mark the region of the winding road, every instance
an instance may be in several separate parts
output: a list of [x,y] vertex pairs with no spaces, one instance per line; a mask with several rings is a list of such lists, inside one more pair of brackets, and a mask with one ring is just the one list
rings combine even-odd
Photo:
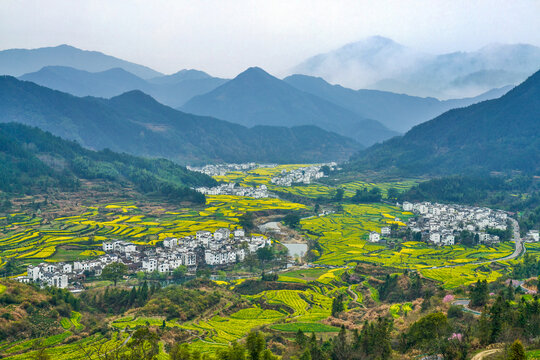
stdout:
[[470,300],[468,299],[459,299],[457,300],[456,300],[452,303],[453,305],[462,306],[463,310],[463,311],[471,313],[474,315],[480,316],[481,314],[481,312],[469,308]]

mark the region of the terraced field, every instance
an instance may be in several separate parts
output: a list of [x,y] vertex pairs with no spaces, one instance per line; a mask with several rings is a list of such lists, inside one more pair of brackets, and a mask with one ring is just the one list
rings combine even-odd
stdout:
[[180,326],[183,329],[191,331],[199,336],[200,340],[194,342],[190,345],[193,349],[197,349],[202,352],[211,352],[217,348],[225,346],[232,342],[240,339],[247,335],[251,330],[266,325],[271,324],[286,316],[286,314],[273,310],[263,310],[254,306],[253,308],[244,309],[237,312],[228,317],[215,316],[208,320],[204,321],[191,322],[185,323]]
[[386,246],[368,242],[367,238],[370,231],[380,231],[381,227],[394,223],[403,226],[412,213],[402,212],[399,208],[382,204],[362,204],[358,205],[345,205],[342,213],[331,214],[324,217],[315,217],[302,220],[301,225],[302,229],[308,236],[318,240],[323,249],[323,254],[317,262],[323,264],[340,266],[358,262],[365,262],[378,264],[389,267],[415,269],[421,271],[424,276],[442,281],[447,286],[451,287],[470,283],[479,279],[495,279],[502,275],[497,272],[483,272],[475,271],[479,266],[459,266],[451,269],[428,269],[436,266],[468,264],[482,260],[500,259],[513,253],[513,243],[505,243],[491,247],[483,245],[472,247],[459,246],[433,247],[421,242],[405,242],[395,249],[390,249]]
[[[318,262],[330,265],[343,265],[351,261],[356,260],[363,254],[367,254],[373,251],[384,250],[384,246],[370,243],[366,241],[370,231],[380,231],[381,227],[396,223],[404,227],[404,221],[413,214],[401,212],[397,207],[381,204],[352,205],[345,204],[343,213],[337,213],[322,217],[315,217],[301,220],[301,229],[310,237],[318,239],[324,251]],[[402,221],[396,222],[396,216]]]
[[51,221],[45,221],[41,218],[18,213],[9,215],[0,219],[0,268],[10,259],[18,259],[28,263],[40,262],[46,259],[53,261],[73,261],[77,259],[85,259],[103,254],[100,248],[102,242],[108,239],[124,239],[141,245],[153,245],[169,236],[186,236],[201,230],[213,231],[221,227],[232,228],[237,227],[238,217],[249,211],[272,210],[302,210],[306,206],[274,198],[264,199],[256,199],[232,196],[209,196],[205,207],[200,209],[188,209],[182,208],[175,211],[164,212],[158,215],[152,215],[145,213],[135,205],[130,203],[103,204],[87,208],[80,215],[57,218]]
[[127,336],[127,334],[118,332],[114,333],[110,340],[104,337],[100,333],[87,336],[79,340],[66,344],[58,344],[70,336],[72,332],[66,331],[66,332],[43,339],[36,339],[20,343],[8,349],[6,353],[23,352],[5,357],[5,359],[16,360],[24,360],[37,358],[38,350],[33,350],[32,345],[38,341],[41,341],[41,345],[47,346],[47,354],[51,359],[66,360],[71,360],[84,359],[88,358],[81,350],[91,351],[92,348],[101,345],[105,349],[113,349],[120,346]]

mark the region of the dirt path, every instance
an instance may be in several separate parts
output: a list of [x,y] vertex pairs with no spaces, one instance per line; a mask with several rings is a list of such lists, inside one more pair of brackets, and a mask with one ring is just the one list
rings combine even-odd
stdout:
[[486,357],[497,353],[503,350],[501,349],[489,349],[491,350],[486,350],[479,353],[470,359],[473,360],[482,360]]

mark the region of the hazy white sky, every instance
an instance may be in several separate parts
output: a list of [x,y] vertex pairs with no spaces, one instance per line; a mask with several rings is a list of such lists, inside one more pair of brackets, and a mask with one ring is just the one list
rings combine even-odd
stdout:
[[320,52],[325,52],[372,35],[382,35],[408,46],[425,51],[437,53],[461,50],[474,50],[489,43],[528,43],[540,46],[540,0],[449,0],[445,1],[325,0],[185,0],[0,0],[0,49],[17,48],[31,48],[69,44],[83,49],[99,51],[148,66],[166,73],[171,73],[183,68],[197,68],[218,76],[232,77],[249,66],[260,66],[273,73],[279,74],[308,57]]

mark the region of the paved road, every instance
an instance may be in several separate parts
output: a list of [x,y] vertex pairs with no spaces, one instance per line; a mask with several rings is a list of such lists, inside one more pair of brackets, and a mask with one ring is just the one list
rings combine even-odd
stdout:
[[481,312],[469,308],[470,300],[468,299],[460,299],[456,300],[451,304],[461,306],[463,307],[463,311],[472,313],[473,314],[479,316],[481,315]]
[[512,222],[513,232],[513,239],[515,243],[515,248],[512,254],[505,257],[496,259],[473,262],[458,264],[441,266],[437,266],[428,268],[429,269],[437,269],[458,267],[460,266],[472,264],[476,265],[485,264],[502,261],[510,260],[518,257],[524,253],[525,249],[523,240],[520,236],[520,231],[518,222],[514,219],[510,218],[509,220]]

